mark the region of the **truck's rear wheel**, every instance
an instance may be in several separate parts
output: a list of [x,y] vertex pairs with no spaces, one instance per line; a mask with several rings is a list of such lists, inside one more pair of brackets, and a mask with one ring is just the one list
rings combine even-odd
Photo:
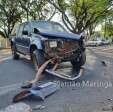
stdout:
[[34,50],[31,54],[31,59],[33,63],[35,70],[37,71],[39,67],[43,64],[45,60],[44,59],[43,51],[39,50],[35,49],[37,50]]
[[15,58],[15,60],[19,59],[19,56],[16,51],[16,47],[13,45],[11,46],[12,52],[12,56],[14,60]]

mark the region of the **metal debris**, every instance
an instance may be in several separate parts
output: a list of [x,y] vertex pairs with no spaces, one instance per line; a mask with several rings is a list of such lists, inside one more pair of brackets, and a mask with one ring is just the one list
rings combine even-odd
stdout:
[[46,106],[42,105],[37,105],[31,109],[36,110],[41,110],[46,108]]
[[47,66],[52,60],[51,58],[50,60],[48,60],[43,64],[41,66],[38,70],[38,72],[36,74],[35,78],[32,80],[25,83],[22,83],[24,84],[20,87],[25,88],[31,88],[33,84],[34,84],[38,81],[40,80],[42,74]]
[[54,71],[50,69],[49,69],[44,70],[48,73],[58,77],[64,79],[72,81],[78,79],[79,78],[84,74],[85,68],[81,67],[80,70],[80,72],[74,76],[68,75],[61,73],[56,72],[58,71]]
[[29,97],[30,97],[30,96],[35,98],[38,99],[44,100],[46,96],[47,97],[49,95],[53,94],[55,92],[59,89],[59,87],[56,83],[50,82],[47,83],[39,86],[38,86],[30,88],[31,89],[27,89],[22,91],[13,98],[13,102],[17,102]]
[[113,101],[113,99],[106,99],[109,101]]
[[101,61],[101,62],[103,66],[107,66],[107,65],[105,61]]

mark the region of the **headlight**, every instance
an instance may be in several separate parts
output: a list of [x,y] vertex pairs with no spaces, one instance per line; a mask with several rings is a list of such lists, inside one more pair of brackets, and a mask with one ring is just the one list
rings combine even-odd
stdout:
[[57,41],[50,41],[49,44],[51,48],[56,47],[57,47]]

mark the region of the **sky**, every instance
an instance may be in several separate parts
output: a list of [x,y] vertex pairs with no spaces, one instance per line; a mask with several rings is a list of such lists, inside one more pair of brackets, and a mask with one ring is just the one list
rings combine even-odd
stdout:
[[102,26],[100,25],[98,25],[95,29],[95,31],[100,31]]
[[58,22],[62,24],[62,22],[60,14],[57,13],[53,16],[52,21]]

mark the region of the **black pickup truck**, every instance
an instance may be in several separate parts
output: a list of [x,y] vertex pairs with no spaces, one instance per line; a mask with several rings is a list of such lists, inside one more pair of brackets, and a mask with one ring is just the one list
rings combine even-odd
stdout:
[[73,67],[77,67],[76,68],[83,66],[86,60],[85,47],[83,40],[85,38],[81,35],[71,33],[67,32],[63,26],[56,22],[40,21],[28,21],[30,22],[25,22],[21,24],[14,28],[11,34],[11,44],[12,54],[14,59],[19,59],[19,54],[28,55],[30,56],[32,60],[35,67],[40,66],[47,60],[51,58],[55,58],[59,61],[61,62],[65,61],[69,61],[72,63]]

